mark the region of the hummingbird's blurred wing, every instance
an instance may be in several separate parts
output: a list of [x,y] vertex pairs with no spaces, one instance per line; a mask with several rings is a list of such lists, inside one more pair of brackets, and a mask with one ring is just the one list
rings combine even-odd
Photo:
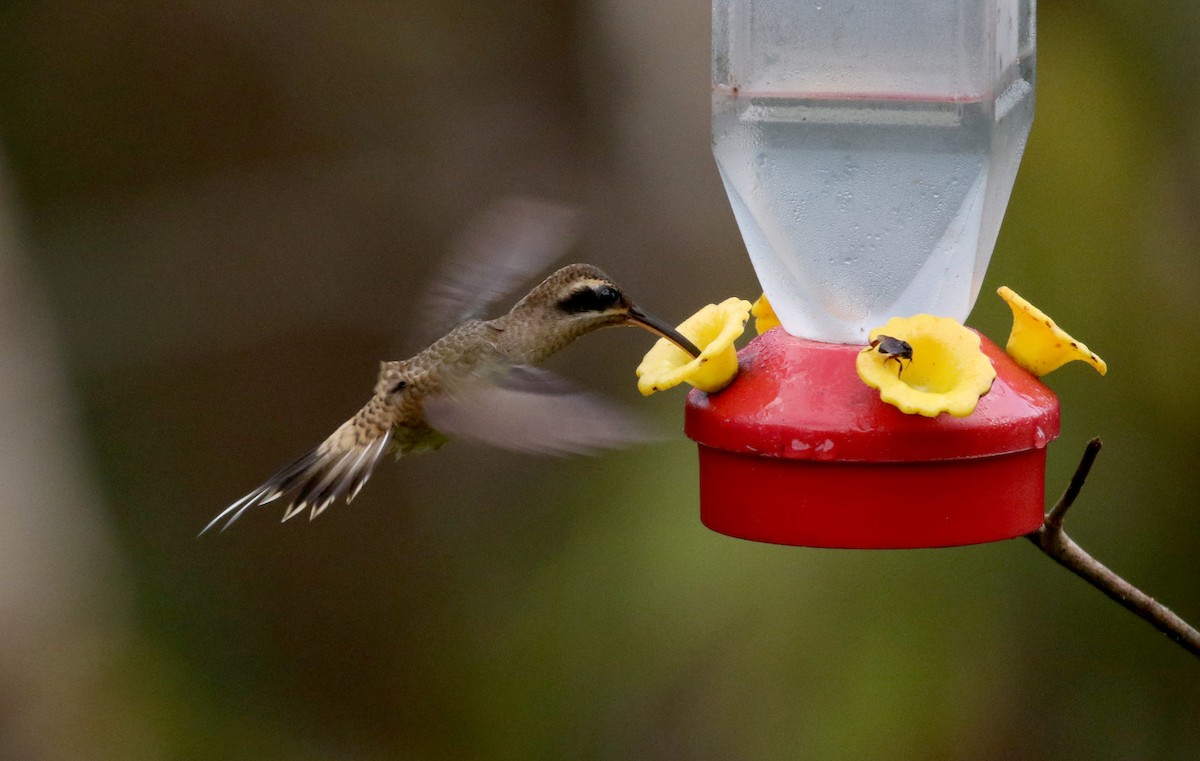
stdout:
[[599,449],[616,448],[660,438],[630,413],[612,402],[577,388],[552,373],[527,366],[520,366],[498,383],[476,382],[451,393],[425,399],[425,411],[428,422],[437,431],[450,437],[527,453],[559,455],[588,453]]
[[376,398],[340,427],[317,448],[281,469],[261,485],[232,504],[215,517],[200,533],[205,533],[223,520],[222,532],[236,521],[246,510],[269,503],[286,494],[292,495],[285,501],[284,522],[311,507],[311,518],[315,518],[335,500],[344,495],[348,504],[365,484],[379,461],[388,450],[392,435],[390,419],[385,416]]
[[578,238],[581,213],[577,208],[560,203],[525,197],[507,197],[498,201],[473,218],[457,238],[429,288],[418,314],[422,328],[418,338],[426,345],[467,319],[484,317],[488,307],[523,283],[536,277],[553,262],[562,257]]

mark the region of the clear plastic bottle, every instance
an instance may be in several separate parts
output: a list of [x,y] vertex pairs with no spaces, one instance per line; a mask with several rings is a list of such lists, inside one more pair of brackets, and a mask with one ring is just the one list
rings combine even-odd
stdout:
[[926,312],[965,320],[979,292],[1032,120],[1034,95],[1034,0],[903,0],[851,3],[834,0],[713,0],[713,150],[736,217],[762,286],[788,333],[821,341],[864,343],[868,331],[894,316]]

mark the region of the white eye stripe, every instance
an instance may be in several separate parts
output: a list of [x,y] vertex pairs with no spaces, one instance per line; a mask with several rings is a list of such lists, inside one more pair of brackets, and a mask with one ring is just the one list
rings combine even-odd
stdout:
[[584,279],[574,281],[560,292],[560,300],[568,298],[581,290],[585,287],[594,289],[599,287],[612,285],[606,281],[597,279]]

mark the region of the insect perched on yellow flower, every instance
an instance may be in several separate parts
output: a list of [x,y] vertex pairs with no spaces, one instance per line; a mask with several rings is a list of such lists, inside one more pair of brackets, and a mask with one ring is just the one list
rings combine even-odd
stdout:
[[870,342],[868,349],[863,351],[874,350],[885,357],[884,364],[893,360],[898,364],[897,378],[902,375],[904,367],[903,360],[911,362],[913,358],[913,350],[911,345],[907,342],[891,336],[881,334]]
[[[911,317],[893,318],[869,334],[870,344],[856,356],[856,371],[865,384],[879,390],[881,400],[896,407],[905,413],[933,417],[945,412],[957,417],[965,417],[974,411],[980,397],[990,389],[996,372],[982,349],[979,336],[955,320],[919,313]],[[892,361],[901,366],[898,372],[887,366]]]

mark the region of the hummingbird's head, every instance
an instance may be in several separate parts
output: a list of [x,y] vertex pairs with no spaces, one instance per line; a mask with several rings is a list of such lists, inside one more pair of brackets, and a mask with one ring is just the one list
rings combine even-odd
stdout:
[[587,264],[574,264],[563,268],[551,275],[517,306],[540,307],[550,311],[549,320],[563,326],[570,335],[575,336],[603,327],[628,325],[642,328],[669,340],[694,357],[700,353],[696,346],[669,324],[647,314],[631,302],[619,286],[598,268]]

